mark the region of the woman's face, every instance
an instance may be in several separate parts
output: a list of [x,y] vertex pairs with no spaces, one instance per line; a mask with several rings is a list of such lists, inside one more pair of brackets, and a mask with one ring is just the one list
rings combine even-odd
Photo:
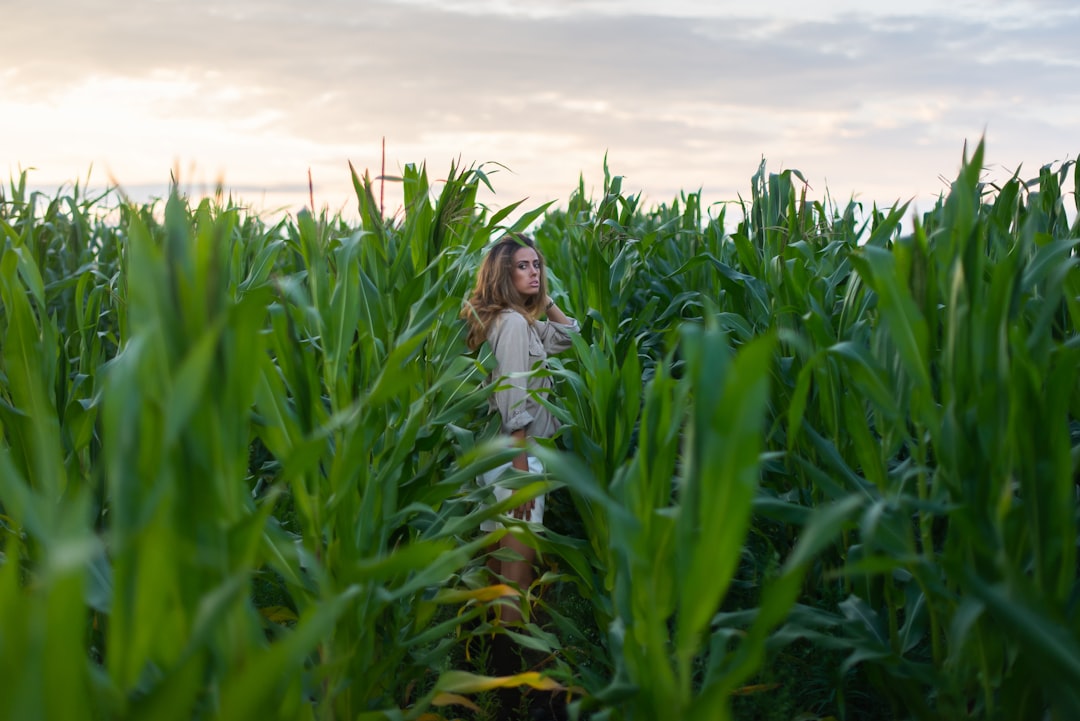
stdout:
[[529,247],[521,247],[513,253],[513,263],[512,278],[515,289],[524,297],[534,296],[540,292],[541,266],[539,258],[535,250]]

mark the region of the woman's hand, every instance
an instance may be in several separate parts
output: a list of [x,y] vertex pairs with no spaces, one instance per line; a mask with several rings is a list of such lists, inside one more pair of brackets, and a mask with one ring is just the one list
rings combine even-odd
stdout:
[[530,500],[510,510],[509,515],[512,517],[527,521],[535,506],[535,499],[530,499]]
[[[535,506],[535,499],[531,499],[509,511],[510,516],[518,519],[525,520],[530,516],[532,511]],[[512,467],[517,470],[524,472],[529,472],[527,455],[523,453],[513,459],[512,463]]]

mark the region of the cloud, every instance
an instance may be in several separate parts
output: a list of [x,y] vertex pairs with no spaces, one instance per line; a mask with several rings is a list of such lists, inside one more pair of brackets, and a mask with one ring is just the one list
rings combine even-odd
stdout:
[[[247,188],[294,184],[311,168],[348,192],[346,161],[377,171],[382,137],[387,139],[390,171],[425,159],[434,173],[442,173],[452,159],[509,165],[494,181],[507,203],[527,194],[539,201],[565,197],[583,171],[595,179],[606,151],[613,168],[655,200],[667,201],[681,189],[704,188],[727,199],[742,191],[761,159],[802,170],[819,186],[836,183],[839,196],[862,190],[888,201],[939,189],[938,174],[953,172],[963,143],[987,130],[991,158],[1038,164],[1078,149],[1056,148],[1072,138],[1080,96],[1073,90],[1080,14],[1068,1],[951,3],[911,0],[900,7],[844,0],[827,3],[664,2],[465,0],[301,4],[284,0],[222,4],[206,2],[71,3],[46,0],[9,8],[10,39],[0,50],[0,115],[7,136],[32,134],[21,148],[35,157],[1,158],[9,163],[37,163],[36,156],[103,159],[149,183],[148,169],[190,160]],[[119,157],[137,153],[144,165]]]
[[947,19],[963,19],[987,24],[1016,27],[1017,23],[1026,25],[1051,26],[1061,18],[1076,18],[1079,10],[1068,0],[954,0],[946,4],[936,0],[908,0],[902,4],[886,3],[869,3],[864,0],[821,0],[811,3],[800,0],[769,0],[749,4],[740,0],[569,0],[387,0],[406,7],[439,8],[445,11],[476,16],[500,15],[519,18],[538,19],[596,16],[605,18],[635,16],[702,19],[765,19],[778,26],[791,22],[829,22],[846,16],[866,19],[883,18],[891,21],[907,17],[929,17]]

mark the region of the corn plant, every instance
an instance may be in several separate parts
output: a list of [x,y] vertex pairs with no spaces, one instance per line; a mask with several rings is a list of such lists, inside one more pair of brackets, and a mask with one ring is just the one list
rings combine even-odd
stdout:
[[[504,685],[575,689],[571,714],[601,719],[734,717],[778,686],[800,714],[860,717],[859,694],[893,718],[1070,718],[1080,713],[1076,536],[1078,227],[1065,208],[1070,170],[1075,206],[1079,182],[1072,162],[994,186],[983,183],[981,143],[946,194],[904,234],[905,204],[884,210],[812,200],[801,172],[754,173],[749,194],[706,218],[697,193],[647,209],[606,169],[602,199],[593,204],[581,183],[564,210],[513,204],[492,215],[475,201],[486,171],[453,167],[437,193],[423,165],[404,168],[402,216],[382,218],[369,179],[353,174],[360,224],[310,210],[269,225],[230,202],[171,199],[139,206],[73,190],[53,198],[27,191],[25,174],[0,193],[0,554],[0,703],[7,718],[438,718],[485,711],[485,691]],[[465,353],[459,310],[486,244],[503,229],[532,229],[547,259],[554,293],[583,323],[572,350],[549,365],[559,393],[546,401],[565,424],[559,438],[537,447],[551,478],[512,477],[513,498],[482,510],[474,476],[513,455],[485,412],[489,355]],[[567,500],[573,516],[540,536],[519,522],[507,525],[539,548],[545,573],[519,598],[485,574],[482,559],[495,535],[478,533],[479,523],[546,489]],[[494,633],[555,659],[547,674],[492,679],[481,672],[484,640]],[[827,658],[830,700],[812,699],[786,664],[788,647]],[[589,608],[585,619],[561,607],[558,589],[570,585]],[[506,629],[495,611],[503,603],[521,604],[526,621]],[[744,216],[730,233],[726,213],[734,207]]]
[[[981,144],[944,199],[918,223],[912,237],[896,237],[892,215],[882,220],[866,242],[846,253],[852,271],[825,334],[800,333],[801,357],[785,430],[788,459],[801,491],[817,498],[859,497],[863,506],[857,532],[849,534],[834,560],[845,568],[847,594],[819,642],[851,652],[844,668],[861,667],[899,713],[924,718],[1022,718],[1049,712],[1060,718],[1074,715],[1076,628],[1064,599],[1075,585],[1076,508],[1073,476],[1075,381],[1062,375],[1075,365],[1068,341],[1075,327],[1076,280],[1073,265],[1076,229],[1068,229],[1057,190],[1069,163],[1056,176],[1044,167],[1035,192],[1015,177],[989,198],[979,179],[983,150]],[[1045,658],[1054,658],[1054,671],[1044,667]]]
[[[434,705],[460,701],[472,678],[448,672],[448,655],[460,643],[457,628],[486,613],[484,599],[499,599],[469,580],[469,565],[491,539],[474,534],[483,514],[463,514],[462,486],[501,459],[463,430],[484,398],[482,364],[465,357],[457,308],[467,289],[479,249],[504,215],[487,222],[473,203],[482,174],[453,172],[432,208],[425,171],[410,168],[404,179],[410,204],[402,227],[373,216],[369,184],[356,180],[365,226],[359,230],[307,212],[267,228],[238,209],[171,197],[164,207],[121,205],[117,227],[95,218],[78,197],[46,203],[45,223],[35,217],[41,199],[25,196],[23,179],[3,206],[3,426],[2,487],[5,619],[17,619],[20,633],[0,633],[4,658],[19,661],[5,677],[5,710],[16,717],[289,718],[420,716]],[[259,605],[252,587],[258,582],[278,598],[276,605]],[[43,682],[60,678],[71,693],[49,695]],[[436,618],[444,604],[467,604],[460,615]]]

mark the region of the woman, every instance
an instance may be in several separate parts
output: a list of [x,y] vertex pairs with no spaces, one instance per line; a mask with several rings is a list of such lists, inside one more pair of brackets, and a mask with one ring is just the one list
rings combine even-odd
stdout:
[[[577,323],[562,312],[548,294],[544,261],[532,239],[522,234],[508,232],[490,249],[479,269],[474,290],[462,313],[469,326],[467,344],[474,351],[487,340],[495,357],[496,365],[490,378],[502,386],[490,397],[490,409],[499,413],[502,431],[523,446],[526,438],[550,438],[558,428],[558,420],[529,393],[551,390],[552,382],[550,377],[508,376],[527,373],[546,360],[547,356],[571,347],[571,333],[578,330]],[[534,551],[510,533],[499,540],[499,547],[511,548],[522,560],[507,561],[489,560],[489,568],[526,592],[533,579]],[[538,460],[523,451],[510,462],[483,475],[482,482],[491,485],[509,466],[521,471],[543,472]],[[543,523],[544,499],[541,495],[511,510],[510,516],[534,523]],[[508,498],[512,491],[496,486],[493,490],[497,500]],[[489,520],[481,528],[494,531],[498,524]],[[506,620],[517,620],[521,615],[514,609]]]

